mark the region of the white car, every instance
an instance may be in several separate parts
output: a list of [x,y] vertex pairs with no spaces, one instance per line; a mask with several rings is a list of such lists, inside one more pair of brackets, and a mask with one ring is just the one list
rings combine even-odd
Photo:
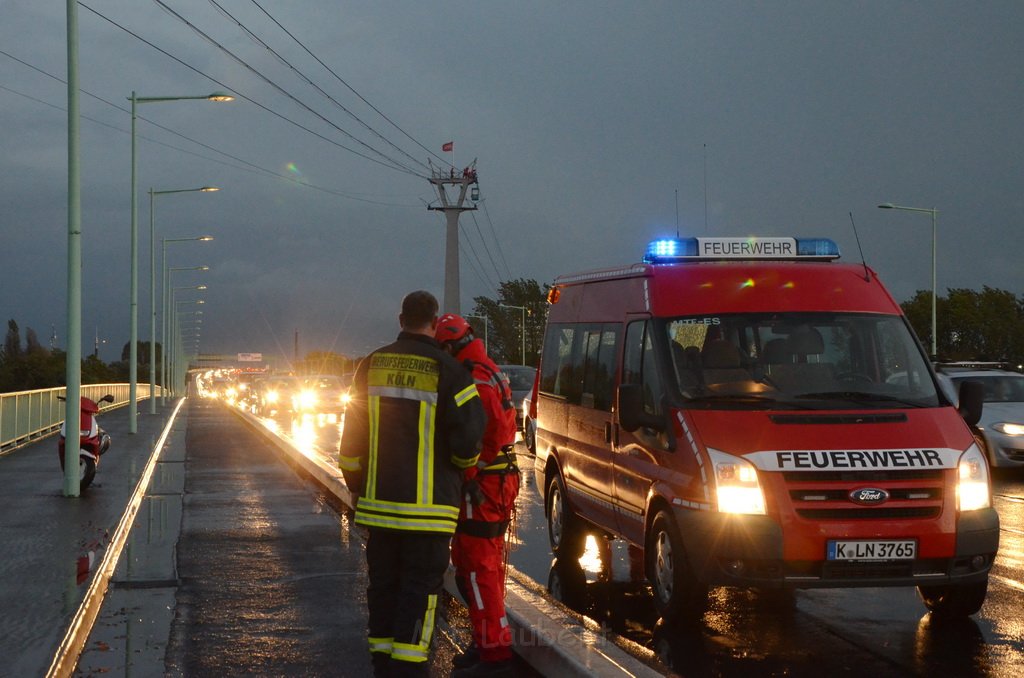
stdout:
[[982,416],[978,426],[983,435],[987,455],[992,467],[1009,468],[1024,468],[1024,374],[1000,369],[981,369],[960,368],[942,370],[940,379],[945,378],[951,383],[954,392],[958,394],[960,385],[965,381],[978,381],[984,386],[984,402]]

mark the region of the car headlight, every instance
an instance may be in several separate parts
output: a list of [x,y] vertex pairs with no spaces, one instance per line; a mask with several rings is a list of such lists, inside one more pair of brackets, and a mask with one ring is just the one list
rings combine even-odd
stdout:
[[303,407],[312,407],[316,405],[318,400],[316,393],[312,391],[307,390],[300,393],[300,402]]
[[267,394],[267,401],[271,403],[276,403],[279,399],[279,395],[277,391],[269,391]]
[[976,444],[972,444],[960,458],[958,466],[957,497],[959,511],[969,511],[990,507],[990,485],[988,465],[984,455]]
[[1024,425],[1017,423],[1000,422],[992,424],[991,428],[1006,435],[1015,436],[1019,436],[1024,435]]
[[708,448],[714,470],[719,512],[726,513],[764,515],[766,511],[764,495],[760,487],[756,468],[749,462],[741,458]]
[[346,392],[341,394],[340,401],[342,404],[347,406],[351,400],[351,395]]

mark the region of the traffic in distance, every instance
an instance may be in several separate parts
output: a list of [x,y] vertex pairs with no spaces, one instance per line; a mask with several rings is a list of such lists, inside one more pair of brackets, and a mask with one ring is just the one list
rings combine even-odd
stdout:
[[[639,585],[653,612],[642,613],[648,640],[664,625],[682,623],[722,604],[721,592],[748,590],[792,601],[794,590],[869,589],[881,607],[898,598],[879,593],[889,586],[912,590],[935,619],[964,620],[984,606],[991,576],[1000,584],[1000,597],[985,609],[1002,610],[1024,589],[1020,576],[1023,492],[1013,483],[994,495],[992,469],[1024,460],[1023,376],[991,366],[932,365],[901,311],[869,267],[836,263],[838,249],[832,241],[783,238],[740,247],[739,239],[698,239],[652,242],[642,263],[563,276],[555,280],[539,371],[523,372],[533,380],[522,402],[521,443],[534,454],[533,484],[521,495],[522,522],[541,521],[544,532],[520,531],[523,551],[555,558],[550,569],[528,565],[532,577],[568,603],[593,588],[576,564],[626,553],[627,580]],[[305,380],[267,377],[246,388],[254,394],[226,396],[262,416],[290,418],[294,438],[310,415],[294,405]],[[313,436],[324,457],[336,455],[337,433],[344,421],[331,412],[316,417],[332,424]],[[1009,551],[997,565],[1001,530],[994,500],[1012,517]],[[597,577],[606,587],[622,576],[604,572]],[[1017,633],[1014,658],[1021,662],[1023,633]],[[828,608],[827,598],[800,598]],[[204,382],[214,389],[219,377],[211,373]]]

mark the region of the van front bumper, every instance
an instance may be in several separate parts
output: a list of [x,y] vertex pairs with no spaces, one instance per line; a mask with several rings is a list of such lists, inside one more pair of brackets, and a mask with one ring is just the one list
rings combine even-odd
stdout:
[[964,513],[959,518],[955,553],[950,558],[935,558],[906,561],[868,561],[842,562],[825,560],[823,551],[821,560],[786,561],[783,557],[783,529],[769,516],[723,514],[706,511],[694,511],[677,507],[674,511],[688,560],[696,578],[704,584],[770,588],[827,588],[869,586],[906,586],[966,583],[985,580],[990,570],[998,547],[999,521],[995,509],[985,509]]

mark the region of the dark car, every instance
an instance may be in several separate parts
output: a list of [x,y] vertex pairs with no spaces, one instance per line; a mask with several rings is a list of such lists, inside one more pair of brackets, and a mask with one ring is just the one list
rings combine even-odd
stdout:
[[524,420],[523,401],[531,392],[537,372],[537,368],[521,365],[498,365],[499,369],[508,377],[516,410],[517,431],[523,432]]
[[344,412],[349,400],[349,390],[340,377],[333,375],[318,375],[305,378],[301,388],[292,398],[293,411],[297,413],[316,413],[320,414],[331,413],[340,414]]
[[255,388],[255,400],[254,405],[256,414],[263,416],[270,416],[290,411],[293,394],[301,384],[300,378],[286,375],[277,375],[269,377],[258,382]]

